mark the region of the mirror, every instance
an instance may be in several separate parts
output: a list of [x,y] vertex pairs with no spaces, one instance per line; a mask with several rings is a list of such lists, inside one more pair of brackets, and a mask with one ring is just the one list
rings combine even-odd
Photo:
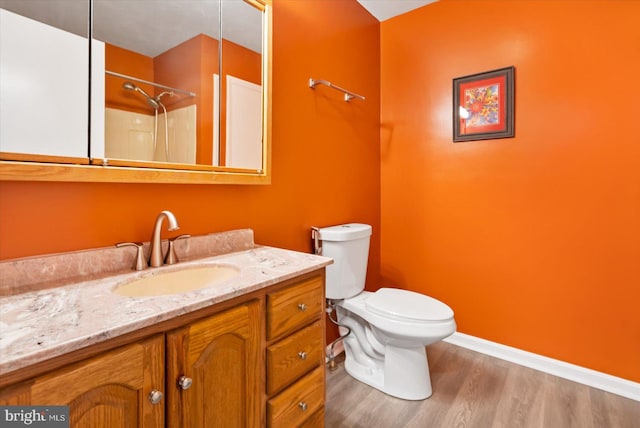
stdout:
[[94,0],[94,39],[93,60],[104,51],[105,75],[105,92],[104,139],[94,138],[91,143],[91,157],[105,159],[109,162],[130,160],[140,167],[145,162],[155,163],[154,167],[164,167],[158,163],[218,166],[262,171],[262,11],[243,0],[190,0],[182,2],[149,0]]
[[[53,164],[19,165],[15,162],[1,161],[0,179],[25,179],[69,181],[175,182],[214,183],[268,183],[270,179],[270,0],[93,0],[93,40],[91,44],[91,104],[90,149],[86,147],[87,124],[85,120],[83,153],[74,160],[55,158]],[[57,4],[63,11],[51,11],[52,16],[66,15],[80,5],[88,6],[88,0],[0,0],[2,7],[7,3],[31,4],[34,11],[44,4]],[[0,146],[0,156],[6,160],[52,161],[39,155],[61,155],[53,152],[28,152],[23,158],[12,152],[8,157],[4,146]],[[16,178],[16,167],[23,172],[25,167],[37,170],[37,175]],[[64,167],[63,162],[92,164],[79,173],[76,168]],[[55,151],[60,149],[48,137],[40,137]],[[82,123],[77,116],[71,116],[76,123]],[[86,118],[86,96],[83,102]]]

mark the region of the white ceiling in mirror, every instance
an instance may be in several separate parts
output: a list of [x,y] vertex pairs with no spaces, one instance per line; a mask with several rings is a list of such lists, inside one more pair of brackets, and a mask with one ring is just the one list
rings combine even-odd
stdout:
[[434,2],[438,0],[356,0],[375,17],[380,21],[383,21],[421,7]]
[[88,0],[0,0],[0,7],[18,14],[72,33],[86,38],[88,34]]
[[[94,0],[94,35],[96,39],[108,41],[113,44],[152,57],[156,56],[191,38],[196,34],[204,34],[219,40],[219,28],[218,24],[219,6],[218,0],[134,0],[130,1],[116,0]],[[261,52],[262,44],[262,27],[261,14],[257,10],[242,0],[222,0],[223,28],[224,38],[256,52]]]
[[219,9],[218,0],[178,1],[136,0],[132,1],[112,0],[94,0],[94,25],[93,29],[95,38],[109,43],[153,58],[198,34],[204,34],[219,39],[219,28],[218,23]]
[[[218,17],[219,11],[219,0],[94,0],[94,37],[99,40],[106,41],[123,48],[153,57],[201,33],[217,39],[219,35]],[[0,0],[0,6],[17,13],[82,36],[86,36],[87,0]],[[254,51],[261,52],[262,45],[261,14],[257,13],[242,0],[223,0],[224,30],[224,38]]]

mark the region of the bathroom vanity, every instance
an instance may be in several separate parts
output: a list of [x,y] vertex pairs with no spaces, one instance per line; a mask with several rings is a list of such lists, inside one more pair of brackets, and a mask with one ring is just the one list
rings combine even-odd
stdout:
[[[71,427],[112,426],[171,427],[223,426],[228,427],[271,427],[324,426],[325,375],[324,370],[324,267],[331,263],[331,259],[275,248],[254,246],[252,231],[232,231],[232,244],[220,234],[195,237],[180,243],[178,254],[188,254],[179,265],[138,272],[86,274],[83,281],[57,280],[61,285],[3,297],[0,301],[0,405],[70,405]],[[238,275],[201,289],[183,293],[144,297],[126,297],[112,291],[121,284],[150,275],[163,275],[163,270],[190,269],[211,263],[238,267]],[[44,260],[28,259],[0,263],[4,291],[19,271]],[[104,257],[130,268],[131,248],[103,249]],[[70,253],[69,267],[91,264],[89,252]],[[205,253],[223,254],[202,257]],[[53,266],[50,271],[62,270]]]

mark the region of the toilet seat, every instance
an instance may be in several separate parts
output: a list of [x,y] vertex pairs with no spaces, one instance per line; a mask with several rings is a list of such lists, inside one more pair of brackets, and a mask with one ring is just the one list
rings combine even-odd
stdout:
[[[385,344],[405,348],[414,347],[418,344],[427,345],[450,335],[456,331],[456,325],[452,310],[445,304],[427,296],[399,289],[382,289],[375,292],[363,291],[358,295],[347,299],[336,301],[338,312],[338,321],[348,313],[341,313],[342,309],[363,319],[363,325],[369,325],[378,339],[383,335]],[[434,313],[427,313],[431,308],[435,308]],[[422,304],[414,305],[416,301]],[[405,312],[405,308],[410,308]]]
[[418,293],[406,290],[390,288],[382,288],[371,294],[365,301],[365,306],[367,310],[380,316],[401,321],[434,322],[441,322],[453,319],[454,314],[451,308],[442,302],[428,296]]

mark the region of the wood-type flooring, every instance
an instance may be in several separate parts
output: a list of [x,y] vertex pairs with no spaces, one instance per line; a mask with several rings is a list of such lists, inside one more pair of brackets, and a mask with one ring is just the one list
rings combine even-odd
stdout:
[[389,396],[354,379],[345,372],[343,362],[339,360],[336,371],[327,370],[327,400],[325,410],[325,427],[333,428],[530,428],[640,428],[640,402],[554,376],[444,342],[440,342],[427,347],[433,390],[431,398],[420,401],[406,401]]

